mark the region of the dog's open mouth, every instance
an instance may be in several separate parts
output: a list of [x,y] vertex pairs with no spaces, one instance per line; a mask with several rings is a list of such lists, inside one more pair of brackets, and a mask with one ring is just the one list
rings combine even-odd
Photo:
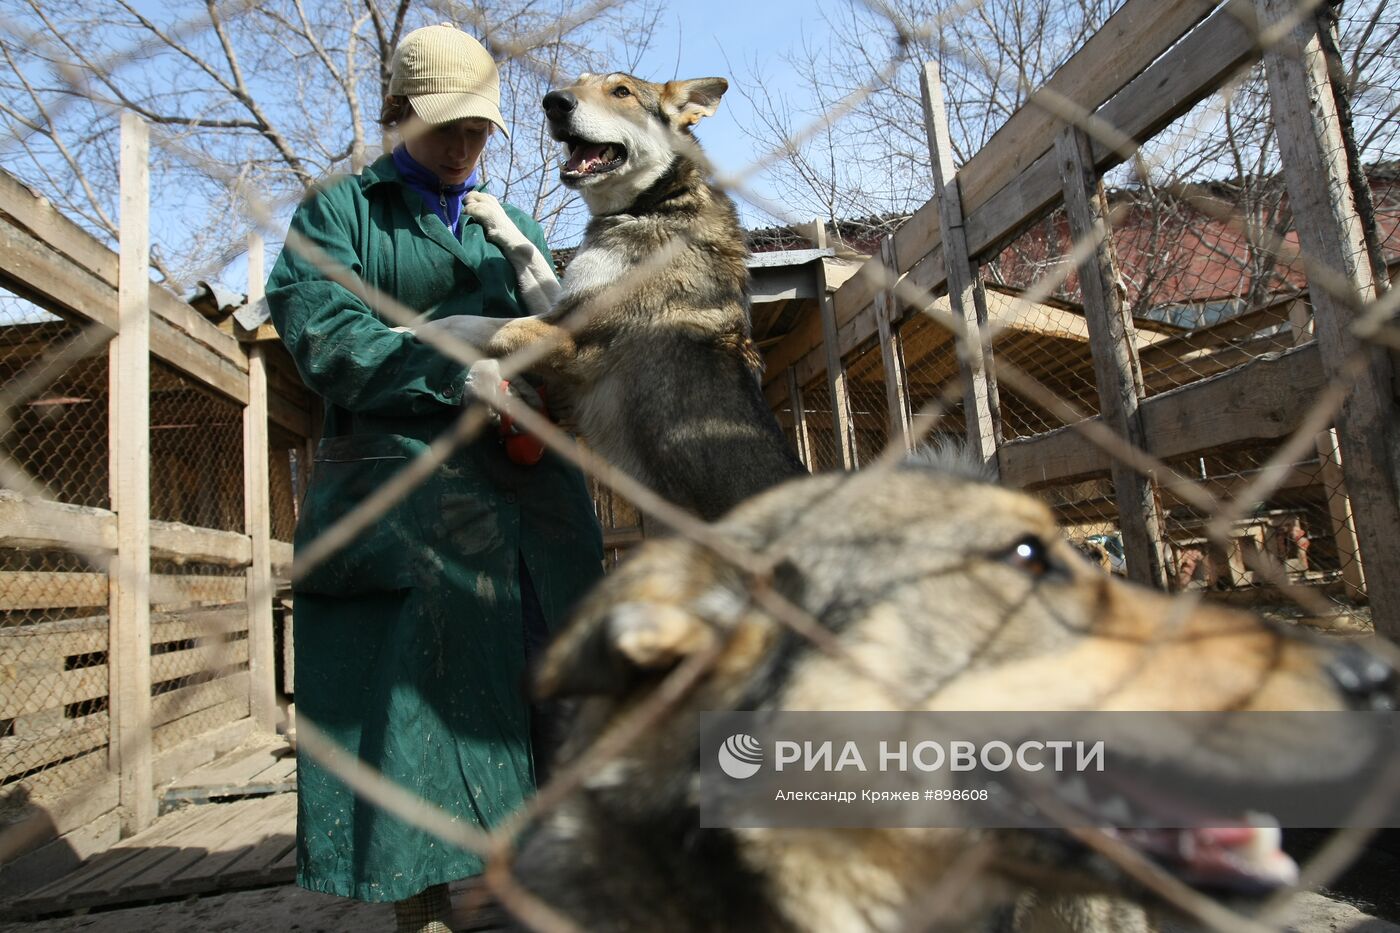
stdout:
[[1075,776],[1059,789],[1058,797],[1107,836],[1114,838],[1160,865],[1181,880],[1197,888],[1256,898],[1297,882],[1298,865],[1282,849],[1282,833],[1276,821],[1266,814],[1249,812],[1228,814],[1201,807],[1197,799],[1180,796],[1162,784],[1140,782],[1104,782]]
[[561,170],[561,175],[567,179],[578,179],[606,174],[616,170],[625,163],[628,155],[626,148],[618,143],[598,143],[573,137],[564,140],[568,153],[567,161]]

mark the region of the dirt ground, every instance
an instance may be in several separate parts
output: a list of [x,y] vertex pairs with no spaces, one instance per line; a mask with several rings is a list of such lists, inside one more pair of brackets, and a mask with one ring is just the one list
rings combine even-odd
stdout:
[[[285,930],[300,933],[390,933],[394,927],[391,909],[386,905],[368,905],[286,886],[112,911],[95,912],[82,916],[23,923],[0,923],[0,933],[191,933],[278,933]],[[1292,933],[1400,933],[1400,927],[1374,918],[1349,905],[1314,894],[1303,894],[1293,903],[1285,928]],[[500,928],[469,924],[456,926],[458,930],[489,933]],[[1170,925],[1169,933],[1183,933],[1192,928]]]

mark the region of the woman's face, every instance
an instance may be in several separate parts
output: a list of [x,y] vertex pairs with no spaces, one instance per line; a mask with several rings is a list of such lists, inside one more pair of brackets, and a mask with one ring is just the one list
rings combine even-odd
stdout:
[[468,118],[437,125],[428,125],[414,115],[403,126],[404,142],[410,156],[421,165],[433,172],[443,184],[453,185],[465,182],[474,169],[493,128],[493,124],[486,119]]

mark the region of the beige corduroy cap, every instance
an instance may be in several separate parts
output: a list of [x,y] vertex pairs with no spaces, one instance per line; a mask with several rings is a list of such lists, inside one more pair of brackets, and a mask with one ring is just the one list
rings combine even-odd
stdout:
[[509,135],[499,108],[500,90],[498,70],[488,51],[475,39],[452,25],[442,24],[415,29],[401,40],[393,55],[388,94],[407,97],[416,115],[426,123],[434,125],[466,118],[481,118],[489,120]]

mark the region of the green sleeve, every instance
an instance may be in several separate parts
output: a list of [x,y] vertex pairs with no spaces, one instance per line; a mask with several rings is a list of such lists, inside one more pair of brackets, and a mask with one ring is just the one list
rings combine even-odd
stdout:
[[[396,332],[373,313],[362,292],[329,280],[311,258],[301,255],[290,245],[284,248],[268,280],[267,297],[270,314],[306,386],[333,404],[355,412],[393,416],[430,414],[460,404],[467,372],[461,364],[405,333]],[[296,210],[290,228],[321,249],[329,260],[352,272],[357,283],[364,272],[355,248],[355,229],[335,202],[340,191],[334,188],[315,193]]]

